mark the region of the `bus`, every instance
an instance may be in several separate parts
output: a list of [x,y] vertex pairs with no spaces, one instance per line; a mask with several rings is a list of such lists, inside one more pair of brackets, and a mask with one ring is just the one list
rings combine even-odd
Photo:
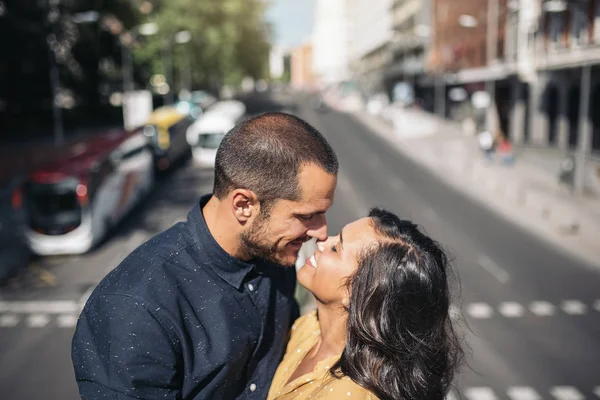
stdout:
[[115,226],[145,197],[150,193],[154,185],[153,150],[147,138],[140,129],[134,132],[120,131],[113,131],[78,144],[71,148],[71,153],[66,157],[43,167],[30,174],[23,185],[23,203],[27,218],[25,234],[29,246],[33,253],[40,255],[81,254],[87,252],[99,243],[111,228]]

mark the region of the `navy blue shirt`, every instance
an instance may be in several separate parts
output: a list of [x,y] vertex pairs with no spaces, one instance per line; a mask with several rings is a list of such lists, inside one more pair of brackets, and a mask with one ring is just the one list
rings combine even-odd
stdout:
[[295,270],[263,261],[246,263],[230,256],[218,245],[209,232],[201,210],[211,196],[205,196],[191,211],[186,222],[179,223],[142,245],[132,253],[98,285],[90,297],[79,319],[72,345],[72,358],[81,397],[85,399],[265,399],[273,376],[284,353],[290,327],[298,314],[298,307],[294,297],[296,283]]

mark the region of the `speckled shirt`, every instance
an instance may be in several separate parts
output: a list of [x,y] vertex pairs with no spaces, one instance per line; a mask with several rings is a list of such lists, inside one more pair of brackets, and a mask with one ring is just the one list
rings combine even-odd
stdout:
[[284,352],[290,328],[298,313],[294,292],[296,284],[295,270],[262,261],[245,263],[228,255],[211,236],[202,214],[202,208],[210,197],[205,195],[191,211],[186,222],[181,222],[142,245],[132,253],[98,285],[90,297],[78,322],[72,346],[72,357],[81,398],[89,399],[265,399],[273,376]]

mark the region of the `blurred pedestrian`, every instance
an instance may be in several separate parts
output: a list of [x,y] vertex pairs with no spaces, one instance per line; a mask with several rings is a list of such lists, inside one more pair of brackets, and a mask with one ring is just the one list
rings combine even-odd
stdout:
[[85,399],[223,399],[266,398],[272,378],[285,349],[290,327],[298,315],[298,306],[294,298],[296,279],[294,264],[303,243],[312,238],[323,240],[327,237],[325,213],[332,205],[339,163],[331,147],[319,132],[303,120],[284,113],[266,113],[238,124],[224,138],[217,152],[215,170],[214,193],[201,198],[190,212],[186,222],[179,223],[137,248],[97,286],[84,308],[73,339],[72,358],[81,397]]
[[277,371],[267,400],[340,399],[368,400],[375,399],[445,399],[463,356],[462,343],[450,317],[449,263],[444,252],[438,244],[420,231],[416,225],[384,210],[374,208],[368,216],[346,225],[338,235],[317,244],[318,249],[298,272],[298,281],[315,296],[318,310],[300,318],[294,325],[285,356]]

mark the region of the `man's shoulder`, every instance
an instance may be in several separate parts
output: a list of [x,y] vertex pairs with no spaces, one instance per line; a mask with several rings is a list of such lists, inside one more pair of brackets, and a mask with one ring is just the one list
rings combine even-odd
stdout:
[[179,223],[152,238],[134,250],[112,271],[98,285],[97,291],[107,294],[140,295],[149,290],[156,294],[160,294],[163,288],[176,284],[178,279],[177,274],[182,273],[182,268],[175,269],[171,266],[176,265],[191,269],[197,274],[203,274],[203,270],[198,265],[202,250],[192,239],[183,223]]

